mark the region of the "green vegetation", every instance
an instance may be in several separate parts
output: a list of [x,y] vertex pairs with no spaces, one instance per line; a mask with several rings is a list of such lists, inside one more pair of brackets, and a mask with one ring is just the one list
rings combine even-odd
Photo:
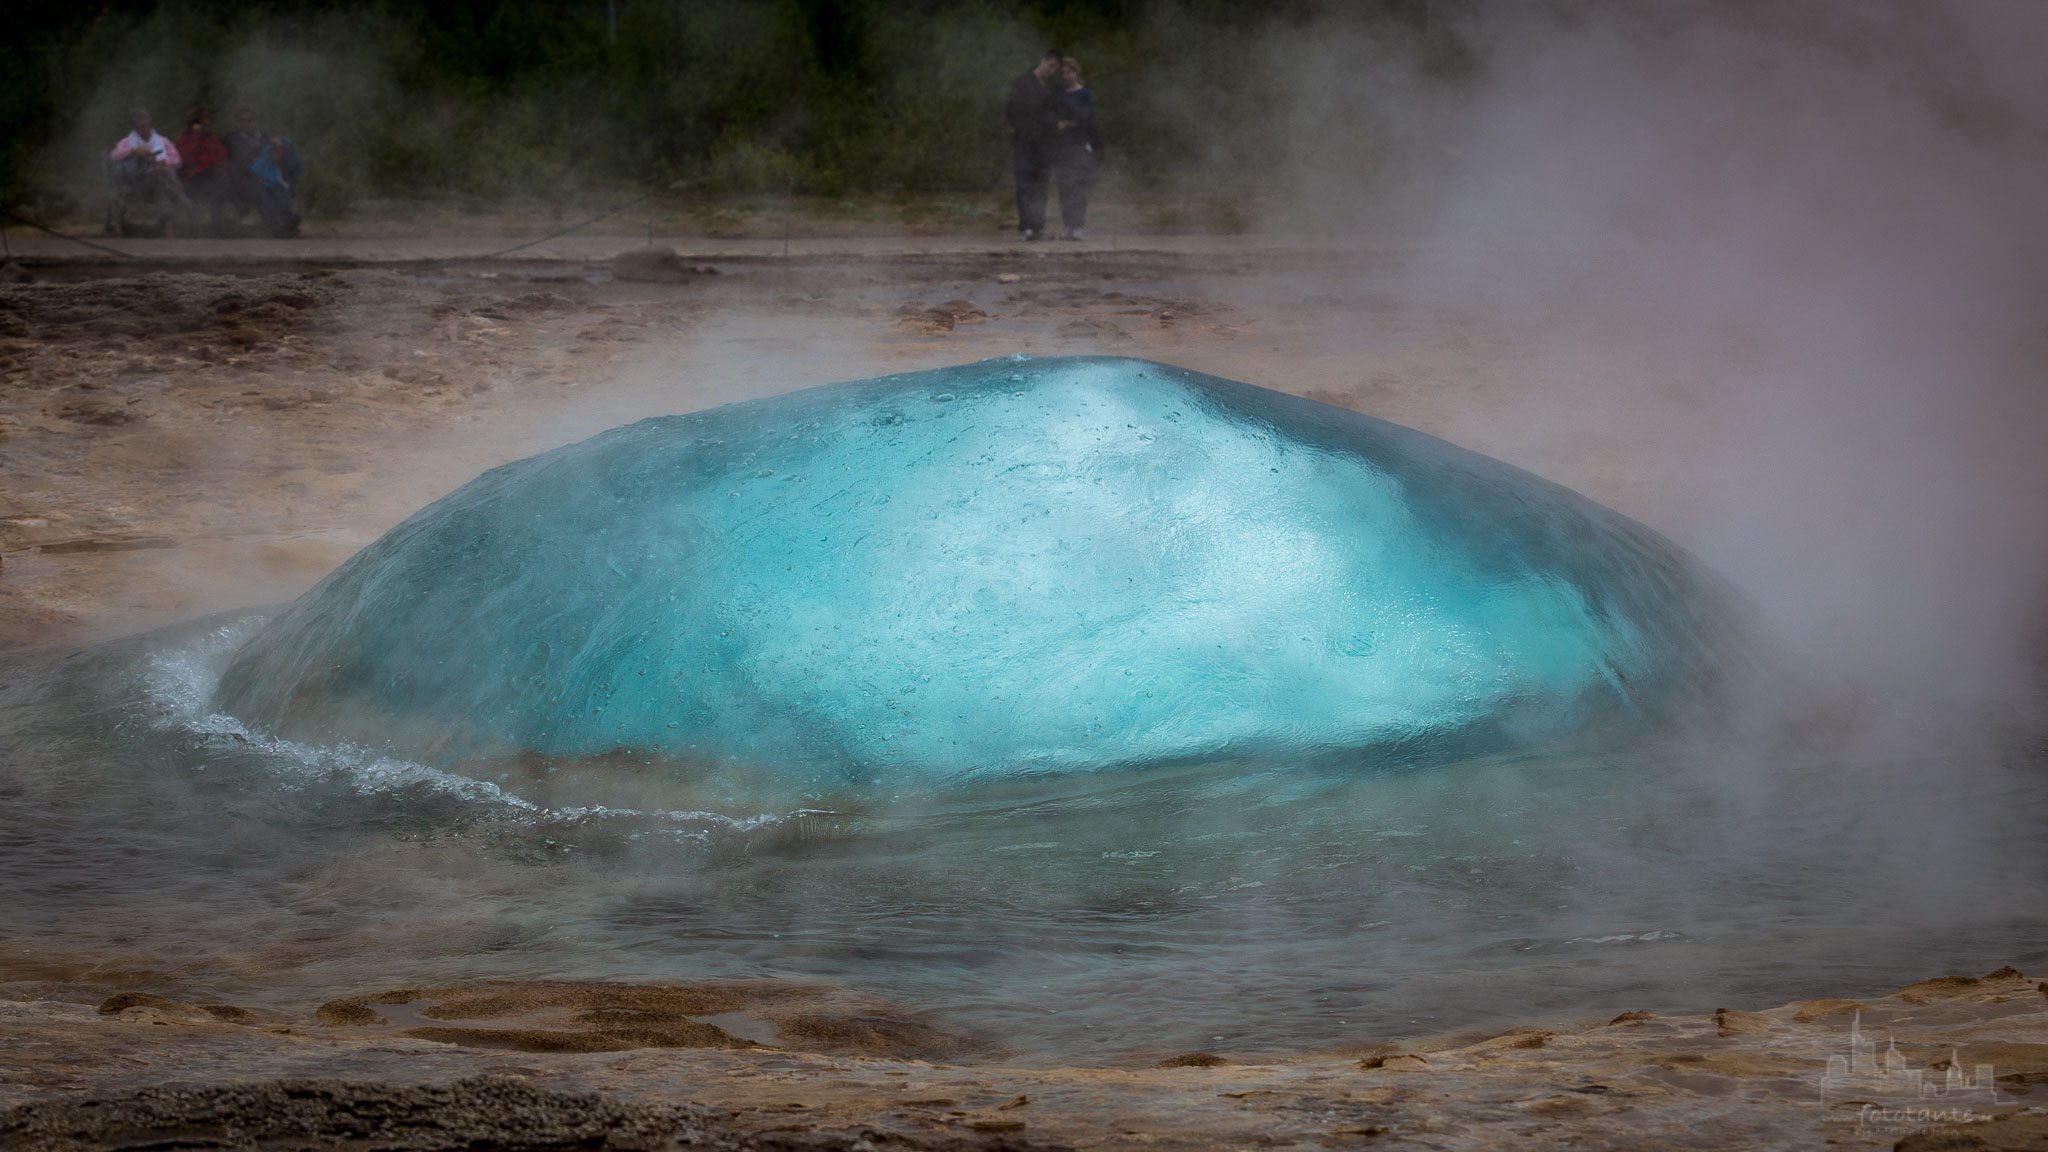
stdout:
[[[513,196],[569,205],[634,185],[673,188],[704,196],[791,190],[808,197],[938,196],[992,192],[1008,179],[1002,91],[1047,45],[1058,44],[1085,62],[1121,180],[1155,187],[1196,174],[1208,182],[1252,179],[1286,147],[1266,126],[1285,67],[1273,45],[1333,17],[1315,2],[1254,6],[1220,0],[1100,0],[612,0],[274,1],[182,0],[141,4],[25,0],[9,17],[18,59],[0,74],[0,198],[57,213],[83,204],[98,191],[99,158],[126,129],[126,109],[141,104],[174,137],[192,104],[210,105],[222,130],[239,102],[254,105],[269,128],[293,136],[307,157],[306,208],[330,216],[371,200],[432,199],[493,204]],[[1338,8],[1347,23],[1399,35],[1419,24],[1423,0],[1383,0]]]

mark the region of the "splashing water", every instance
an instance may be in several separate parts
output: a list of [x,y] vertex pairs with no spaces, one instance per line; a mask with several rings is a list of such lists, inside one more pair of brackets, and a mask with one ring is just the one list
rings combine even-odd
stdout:
[[709,765],[761,767],[816,792],[852,782],[904,785],[1218,760],[1373,763],[1520,744],[1641,710],[1676,688],[1699,686],[1723,621],[1713,596],[1677,550],[1650,532],[1557,486],[1442,442],[1353,412],[1141,360],[1012,359],[831,387],[638,424],[495,470],[419,514],[359,555],[253,639],[222,681],[222,706],[256,725],[307,740],[380,742],[431,760],[500,752],[576,758],[630,750]]

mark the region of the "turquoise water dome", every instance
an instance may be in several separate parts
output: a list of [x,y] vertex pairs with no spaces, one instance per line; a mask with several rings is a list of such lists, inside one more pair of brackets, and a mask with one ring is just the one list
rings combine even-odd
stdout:
[[217,689],[220,706],[257,728],[295,739],[378,745],[433,762],[502,755],[581,757],[630,752],[697,766],[742,766],[809,786],[935,783],[1212,760],[1373,765],[1635,724],[1711,673],[1719,600],[1684,554],[1655,533],[1564,488],[1416,431],[1294,396],[1136,359],[1015,358],[824,387],[634,424],[492,470],[391,530],[266,624],[239,653]]

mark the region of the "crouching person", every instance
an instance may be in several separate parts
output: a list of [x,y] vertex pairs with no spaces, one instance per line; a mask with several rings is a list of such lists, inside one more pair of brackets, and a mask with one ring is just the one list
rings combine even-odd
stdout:
[[298,151],[289,139],[263,130],[252,107],[243,104],[236,109],[234,126],[222,137],[227,155],[227,207],[232,226],[239,232],[249,211],[258,214],[263,234],[280,237],[296,237],[300,221],[295,203],[300,180],[301,163]]
[[130,229],[129,214],[136,209],[148,209],[155,217],[154,229],[167,237],[173,234],[175,217],[189,206],[176,175],[182,160],[173,142],[154,130],[149,112],[138,108],[131,112],[131,132],[112,149],[107,162],[110,189],[108,227],[109,232],[125,232]]
[[222,138],[212,131],[210,114],[205,108],[195,108],[188,117],[186,129],[174,144],[181,161],[178,175],[188,204],[205,205],[209,234],[215,236],[223,235],[228,171],[228,155]]
[[250,171],[256,182],[258,207],[268,235],[291,239],[299,234],[300,219],[295,206],[296,189],[300,178],[301,163],[296,147],[285,137],[271,136],[251,164]]

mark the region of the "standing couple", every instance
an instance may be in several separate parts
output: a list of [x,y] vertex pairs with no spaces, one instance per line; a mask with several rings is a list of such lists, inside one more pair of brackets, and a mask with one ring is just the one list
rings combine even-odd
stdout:
[[1105,154],[1091,94],[1085,83],[1078,61],[1053,48],[1030,70],[1011,82],[1005,113],[1011,131],[1020,237],[1028,242],[1047,238],[1046,215],[1048,184],[1057,177],[1064,240],[1083,240],[1088,197]]

